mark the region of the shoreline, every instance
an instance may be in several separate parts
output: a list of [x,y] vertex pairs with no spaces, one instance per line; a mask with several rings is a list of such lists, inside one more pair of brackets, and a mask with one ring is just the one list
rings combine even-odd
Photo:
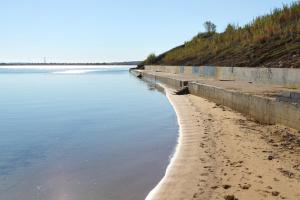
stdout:
[[[254,198],[259,199],[295,199],[300,198],[300,192],[296,191],[300,184],[300,147],[297,142],[299,138],[299,132],[283,126],[271,125],[263,125],[250,121],[240,114],[226,107],[214,103],[200,97],[189,95],[184,95],[180,96],[172,94],[173,90],[166,85],[162,85],[165,91],[166,95],[176,114],[179,127],[177,144],[173,155],[167,168],[164,176],[148,195],[145,200],[210,199],[226,199],[226,197],[233,197],[237,199],[244,199],[249,200]],[[296,142],[286,143],[288,147],[282,146],[278,148],[279,144],[285,142],[282,136],[292,134]]]
[[180,117],[177,110],[176,109],[176,105],[175,107],[174,103],[170,97],[170,92],[167,88],[166,86],[160,85],[164,90],[167,98],[173,108],[173,109],[176,114],[177,121],[179,129],[178,130],[177,143],[175,148],[175,152],[171,157],[170,161],[166,169],[165,175],[164,176],[154,188],[150,191],[145,200],[152,200],[158,192],[160,187],[163,185],[167,178],[169,171],[174,163],[179,151],[180,147],[180,140],[182,136],[182,131],[180,121]]
[[[186,98],[182,96],[173,95],[174,90],[167,86],[163,84],[158,84],[165,90],[165,94],[173,108],[177,118],[179,128],[178,132],[178,136],[177,143],[175,148],[175,152],[172,156],[169,164],[166,169],[165,175],[154,188],[150,191],[145,200],[149,200],[176,199],[187,198],[188,195],[193,199],[194,194],[197,190],[197,185],[192,189],[190,184],[186,184],[188,180],[181,179],[181,181],[178,179],[183,177],[186,172],[190,176],[196,175],[197,171],[196,169],[201,166],[197,159],[194,158],[201,152],[196,152],[190,151],[190,147],[194,148],[199,138],[195,139],[193,138],[196,132],[201,130],[195,126],[191,129],[186,127],[186,123],[183,121],[188,120],[186,116],[182,113],[189,105]],[[180,194],[172,192],[174,189],[174,185],[176,185],[176,188],[183,190],[188,189],[190,194],[184,193]],[[185,163],[189,160],[189,166],[193,166],[184,172],[184,173],[180,172],[180,166],[184,167]],[[195,140],[193,145],[191,147],[189,140]],[[192,124],[195,124],[194,121],[192,121]],[[188,115],[192,113],[189,111]]]

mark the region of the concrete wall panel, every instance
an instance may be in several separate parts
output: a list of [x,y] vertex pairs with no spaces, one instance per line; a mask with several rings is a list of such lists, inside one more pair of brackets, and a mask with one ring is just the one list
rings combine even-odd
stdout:
[[145,66],[145,70],[157,71],[176,74],[192,75],[197,76],[204,78],[212,78],[220,80],[234,80],[252,82],[268,84],[274,84],[283,85],[287,87],[294,88],[300,88],[300,69],[292,68],[258,68],[236,67],[225,67],[203,66]]
[[[281,124],[300,130],[300,105],[295,103],[280,101],[268,98],[225,89],[213,86],[192,82],[187,83],[180,80],[170,78],[161,76],[156,76],[146,73],[141,72],[145,80],[156,83],[163,83],[173,88],[178,89],[182,88],[183,86],[187,84],[191,94],[205,98],[219,104],[227,106],[263,124]],[[270,72],[267,68],[260,71],[253,69],[247,69],[245,70],[241,70],[235,73],[240,76],[244,76],[245,80],[275,81],[277,84],[278,81],[292,82],[298,84],[299,80],[295,80],[298,75],[297,72],[293,75],[288,75],[288,78],[282,79],[282,77],[278,77],[278,73],[283,73],[287,74],[292,72],[283,68],[281,72],[276,70],[275,71],[275,75],[270,76]],[[215,68],[219,77],[228,78],[234,74],[230,68]],[[167,69],[156,67],[154,68],[150,67],[148,69],[154,70]],[[193,71],[193,67],[188,68],[192,74]],[[201,66],[200,71],[200,75],[203,68]],[[248,77],[254,79],[245,79]],[[207,73],[211,75],[211,72]],[[276,80],[278,78],[281,80]]]

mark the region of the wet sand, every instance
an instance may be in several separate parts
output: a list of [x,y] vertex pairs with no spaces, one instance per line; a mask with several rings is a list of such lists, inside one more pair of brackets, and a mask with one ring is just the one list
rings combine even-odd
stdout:
[[161,181],[151,192],[148,196],[147,200],[207,199],[225,199],[230,200],[241,199],[245,200],[260,199],[300,199],[300,132],[286,127],[275,125],[271,126],[258,124],[245,118],[244,116],[230,109],[193,95],[184,95],[182,96],[174,95],[172,90],[164,86],[166,91],[167,96],[177,114],[180,131],[176,151],[167,169],[165,177]]

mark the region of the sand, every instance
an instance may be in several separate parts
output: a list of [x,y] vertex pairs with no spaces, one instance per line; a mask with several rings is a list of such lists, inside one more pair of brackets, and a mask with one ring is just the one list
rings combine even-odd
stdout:
[[180,128],[178,142],[175,153],[167,169],[164,177],[161,181],[150,193],[146,199],[149,200],[168,200],[199,199],[203,200],[216,199],[241,200],[286,199],[296,200],[300,199],[300,132],[286,127],[275,125],[271,126],[258,124],[247,119],[240,114],[230,109],[193,95],[174,95],[174,91],[164,86],[167,96],[177,115]]

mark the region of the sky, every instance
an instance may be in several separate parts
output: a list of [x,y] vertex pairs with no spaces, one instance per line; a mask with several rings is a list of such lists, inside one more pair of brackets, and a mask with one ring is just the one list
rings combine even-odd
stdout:
[[43,62],[45,57],[47,62],[101,62],[124,61],[142,60],[151,53],[159,54],[183,43],[189,40],[199,32],[204,31],[203,23],[208,20],[214,21],[219,32],[223,31],[228,23],[236,23],[243,25],[249,22],[257,16],[269,13],[273,9],[294,1],[290,0],[164,0],[0,0],[0,22],[1,26],[0,39],[0,62]]

